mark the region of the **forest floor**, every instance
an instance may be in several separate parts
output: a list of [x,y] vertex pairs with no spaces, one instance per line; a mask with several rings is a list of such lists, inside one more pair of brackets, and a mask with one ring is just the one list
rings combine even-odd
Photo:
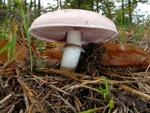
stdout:
[[[97,54],[101,54],[97,49],[100,45],[92,47],[95,49],[91,49],[91,53],[89,52],[86,56],[85,54],[84,61],[81,57],[81,62],[78,67],[76,72],[72,72],[65,70],[59,70],[59,61],[52,61],[47,62],[53,64],[42,64],[40,59],[36,59],[32,62],[33,66],[32,73],[31,70],[30,64],[27,60],[25,61],[19,61],[6,66],[5,68],[1,67],[0,72],[0,113],[78,113],[76,112],[85,113],[150,113],[150,72],[149,67],[144,68],[126,67],[119,67],[105,66],[99,65],[97,57],[101,57]],[[46,60],[45,63],[48,61]]]

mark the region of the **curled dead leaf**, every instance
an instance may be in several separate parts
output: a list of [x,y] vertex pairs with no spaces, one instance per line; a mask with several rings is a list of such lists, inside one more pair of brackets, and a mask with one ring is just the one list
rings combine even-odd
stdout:
[[141,67],[146,67],[148,66],[150,62],[149,58],[149,54],[144,51],[143,49],[132,46],[128,44],[124,44],[110,43],[105,43],[103,46],[104,50],[105,50],[102,56],[98,62],[98,63],[103,65],[106,66],[111,66],[128,67],[135,66],[135,67],[137,66],[143,68]]

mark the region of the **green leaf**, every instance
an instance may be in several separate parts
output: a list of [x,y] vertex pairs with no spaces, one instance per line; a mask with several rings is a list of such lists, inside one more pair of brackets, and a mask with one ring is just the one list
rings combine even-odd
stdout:
[[112,98],[109,102],[109,108],[112,109],[114,108],[114,102]]
[[104,97],[105,100],[109,95],[108,80],[106,80],[105,83],[105,87],[103,88],[104,87],[100,87],[100,92]]
[[108,107],[109,105],[109,109],[108,113],[111,113],[111,111],[114,107],[114,102],[112,98],[109,102]]

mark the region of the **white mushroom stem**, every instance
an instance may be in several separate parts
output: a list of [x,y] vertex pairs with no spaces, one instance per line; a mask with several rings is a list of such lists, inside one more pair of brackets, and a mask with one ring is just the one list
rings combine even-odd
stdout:
[[67,38],[66,43],[68,44],[64,49],[63,55],[61,63],[61,68],[64,68],[70,70],[75,70],[77,66],[79,59],[81,51],[81,35],[80,31],[71,30],[73,31],[69,31],[67,34]]

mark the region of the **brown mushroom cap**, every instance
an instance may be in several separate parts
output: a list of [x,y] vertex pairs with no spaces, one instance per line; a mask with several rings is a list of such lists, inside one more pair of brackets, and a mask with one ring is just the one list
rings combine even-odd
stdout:
[[32,24],[29,30],[30,33],[35,37],[42,40],[53,41],[61,41],[65,40],[65,37],[67,32],[72,30],[76,30],[81,32],[82,43],[87,43],[92,42],[96,43],[97,42],[105,42],[115,37],[118,33],[115,26],[113,22],[107,18],[95,12],[83,10],[75,9],[67,9],[65,10],[61,10],[47,13],[42,15],[36,19],[35,20]]

